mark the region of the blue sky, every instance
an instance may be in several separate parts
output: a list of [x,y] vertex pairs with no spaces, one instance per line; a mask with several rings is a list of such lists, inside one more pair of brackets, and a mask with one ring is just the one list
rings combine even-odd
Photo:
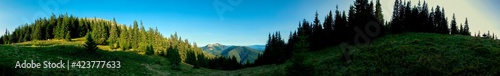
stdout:
[[[334,11],[337,4],[340,10],[346,10],[354,0],[122,0],[118,1],[104,0],[0,0],[0,34],[3,34],[6,29],[12,30],[20,25],[33,22],[36,18],[45,17],[49,17],[51,13],[60,14],[68,13],[80,17],[94,17],[108,19],[116,18],[119,23],[128,25],[132,24],[134,20],[142,20],[145,27],[157,27],[164,36],[168,36],[176,32],[183,38],[196,43],[200,46],[212,43],[220,43],[230,45],[244,45],[265,44],[267,39],[268,33],[278,31],[282,33],[283,38],[287,39],[289,32],[296,29],[300,20],[304,19],[311,20],[314,18],[314,12],[318,11],[320,20],[323,20],[325,15],[331,10]],[[482,7],[484,9],[477,9],[485,12],[461,13],[457,13],[457,22],[462,23],[467,16],[471,24],[471,31],[476,32],[473,30],[485,29],[500,32],[498,30],[500,23],[494,20],[499,20],[500,16],[493,13],[500,12],[500,10],[493,8],[499,6],[494,3],[500,3],[498,0],[439,0],[433,1],[429,5],[434,7],[437,4],[445,6],[446,13],[462,12],[464,7],[468,7],[472,10]],[[381,0],[384,11],[386,20],[391,17],[394,0]],[[214,6],[219,5],[230,10],[219,12]],[[412,0],[414,4],[419,0]],[[481,25],[475,28],[474,24]],[[454,4],[448,1],[452,1],[458,4]],[[447,14],[451,19],[451,14]]]

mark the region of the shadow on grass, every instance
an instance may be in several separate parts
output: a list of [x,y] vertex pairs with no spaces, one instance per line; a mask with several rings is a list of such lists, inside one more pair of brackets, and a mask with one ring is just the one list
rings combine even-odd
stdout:
[[[99,49],[94,53],[89,53],[85,52],[85,48],[81,46],[75,45],[58,45],[35,47],[26,46],[6,45],[0,45],[0,76],[33,75],[56,75],[87,74],[91,74],[108,72],[109,73],[125,71],[131,69],[133,69],[131,64],[137,64],[153,62],[156,61],[148,56],[141,55],[134,52],[130,52],[116,51],[111,52],[106,50]],[[123,66],[128,66],[123,68],[122,70],[100,69],[102,71],[94,71],[90,70],[86,71],[81,71],[61,69],[25,69],[15,68],[16,62],[19,61],[22,63],[22,60],[33,60],[43,65],[43,61],[57,61],[61,60],[66,61],[66,60],[73,61],[121,61]],[[69,63],[64,62],[68,65]]]

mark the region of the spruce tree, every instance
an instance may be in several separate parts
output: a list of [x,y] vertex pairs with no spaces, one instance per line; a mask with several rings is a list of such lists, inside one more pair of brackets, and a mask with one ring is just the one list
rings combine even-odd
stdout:
[[180,70],[180,65],[179,65],[181,61],[180,54],[179,56],[178,49],[176,47],[170,46],[167,53],[168,54],[167,56],[169,61],[171,65],[171,68],[175,70]]
[[344,34],[348,31],[346,31],[347,29],[346,22],[344,22],[344,19],[342,15],[338,9],[338,6],[335,12],[335,15],[334,30],[333,29],[334,36],[332,36],[336,38],[332,38],[334,41],[334,43],[332,44],[336,45],[345,40],[345,38],[346,34]]
[[187,63],[193,65],[193,68],[199,68],[198,61],[195,59],[197,58],[195,53],[193,52],[195,51],[189,50],[188,50],[186,54],[187,55],[186,62]]
[[68,41],[71,41],[71,36],[69,31],[67,32],[65,32],[65,34],[64,39]]
[[306,40],[308,36],[306,35],[299,35],[299,40],[297,44],[296,44],[292,55],[291,62],[292,60],[292,65],[286,67],[287,73],[287,74],[299,76],[310,76],[314,73],[312,73],[312,68],[306,64],[304,62],[304,54],[302,54],[308,51],[309,51],[309,42]]
[[138,30],[139,31],[138,25],[137,21],[135,21],[133,22],[133,26],[132,30],[131,30],[129,35],[131,40],[129,41],[131,41],[131,45],[133,49],[137,49],[138,48],[139,38],[140,40],[139,36],[140,37]]
[[202,54],[198,54],[197,57],[197,62],[200,67],[207,67],[207,61],[205,60],[207,60],[203,54],[201,53]]
[[147,45],[149,44],[147,38],[148,37],[144,27],[142,23],[142,20],[141,23],[138,38],[139,36],[139,40],[138,44],[139,42],[139,47],[140,51],[147,51],[145,50],[143,49],[147,49],[148,46]]
[[376,19],[377,17],[378,23],[384,23],[383,13],[381,12],[383,12],[382,9],[380,2],[380,0],[378,0],[376,1],[375,14]]
[[[403,11],[400,11],[401,7],[402,6],[400,1],[399,0],[395,0],[395,2],[393,8],[392,21],[390,27],[390,31],[393,33],[400,33],[402,28],[401,25],[401,20],[402,18],[400,14],[402,13],[399,13]],[[350,19],[349,22],[353,21],[349,18]],[[348,16],[351,17],[351,16],[352,15]]]
[[108,40],[110,44],[109,45],[111,49],[115,49],[118,48],[118,43],[117,45],[118,39],[118,31],[117,24],[115,18],[113,18],[113,24],[110,25],[109,37]]
[[[33,32],[32,33],[33,36],[32,37],[33,40],[41,40],[42,38],[41,39],[42,36],[40,35],[44,35],[40,33],[42,33],[42,26],[41,28],[42,25],[37,24],[33,26],[35,27]],[[37,23],[38,22],[39,24],[38,20],[34,23]]]
[[466,17],[465,22],[465,23],[463,31],[464,31],[463,34],[464,35],[468,35],[469,37],[470,33],[469,28],[468,19]]
[[86,37],[86,41],[84,47],[86,48],[86,52],[89,53],[95,53],[97,49],[98,49],[96,44],[92,37],[92,34],[88,33]]
[[144,54],[149,55],[153,55],[154,53],[154,49],[152,45],[149,45],[146,50],[146,53]]
[[315,18],[313,22],[313,31],[311,39],[312,38],[313,38],[311,42],[316,47],[312,47],[316,49],[323,48],[324,44],[319,44],[323,41],[324,41],[328,42],[332,40],[324,40],[329,38],[322,37],[323,33],[331,33],[329,32],[323,32],[323,31],[322,27],[318,18],[318,13],[316,12],[315,14]]
[[6,30],[3,37],[2,38],[3,40],[3,44],[10,44],[10,35],[8,30],[6,28]]
[[122,32],[120,35],[120,39],[119,37],[120,40],[119,45],[120,43],[120,47],[122,50],[126,50],[130,49],[130,41],[128,40],[129,38],[129,33],[127,29],[129,29],[127,27],[123,27]]
[[458,30],[460,35],[461,33],[463,36],[464,30],[463,24],[460,24],[460,29]]
[[[323,36],[324,40],[313,39],[314,37],[314,36],[309,38],[309,39],[306,40],[313,41],[315,41],[311,43],[312,47],[309,47],[315,50],[320,49],[315,46],[326,45],[328,44],[323,44],[321,43],[335,44],[334,41],[336,40],[332,39],[335,34],[334,33],[334,29],[337,29],[337,27],[334,27],[334,21],[332,12],[331,9],[325,18],[323,25],[323,32],[325,32],[321,34],[325,34]],[[309,24],[304,20],[303,24],[302,25],[303,27],[302,28],[306,29],[304,33],[307,34],[311,34],[308,32],[309,26]]]
[[453,14],[453,18],[452,19],[450,27],[451,25],[451,34],[459,34],[459,32],[457,26],[455,15],[456,14]]

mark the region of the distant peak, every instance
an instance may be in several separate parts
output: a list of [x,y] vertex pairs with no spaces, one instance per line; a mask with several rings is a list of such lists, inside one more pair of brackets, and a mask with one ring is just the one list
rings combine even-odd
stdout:
[[224,45],[219,43],[215,43],[213,44],[209,44],[206,46],[210,47],[219,46],[224,46]]
[[223,44],[217,43],[214,44],[217,45],[221,45]]

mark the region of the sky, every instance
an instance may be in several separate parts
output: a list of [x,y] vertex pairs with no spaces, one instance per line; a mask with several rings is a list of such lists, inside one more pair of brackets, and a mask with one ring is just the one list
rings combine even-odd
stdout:
[[[91,18],[96,17],[111,20],[115,17],[118,23],[130,25],[135,20],[142,21],[146,28],[150,27],[154,28],[157,27],[166,38],[175,32],[184,39],[188,39],[191,42],[195,42],[199,45],[218,43],[229,45],[254,45],[258,44],[262,45],[266,43],[268,34],[278,31],[281,32],[282,37],[286,41],[290,32],[296,30],[300,21],[304,19],[312,21],[316,10],[322,23],[325,15],[331,10],[335,12],[337,4],[340,11],[345,10],[347,14],[348,6],[353,4],[354,0],[122,0],[118,1],[110,0],[0,0],[0,36],[7,29],[12,32],[17,26],[27,23],[31,23],[38,18],[49,17],[52,13],[57,14],[63,14],[67,13],[79,17],[84,17]],[[491,30],[491,32],[500,32],[500,22],[496,21],[500,19],[500,15],[494,13],[500,11],[495,7],[500,7],[500,0],[427,0],[429,7],[434,7],[438,5],[445,8],[448,20],[451,20],[452,14],[456,13],[457,23],[459,24],[464,22],[466,17],[468,18],[471,32],[476,32],[479,30]],[[381,0],[385,20],[391,20],[392,8],[394,4],[394,0]],[[411,0],[413,4],[417,4],[418,0]]]

